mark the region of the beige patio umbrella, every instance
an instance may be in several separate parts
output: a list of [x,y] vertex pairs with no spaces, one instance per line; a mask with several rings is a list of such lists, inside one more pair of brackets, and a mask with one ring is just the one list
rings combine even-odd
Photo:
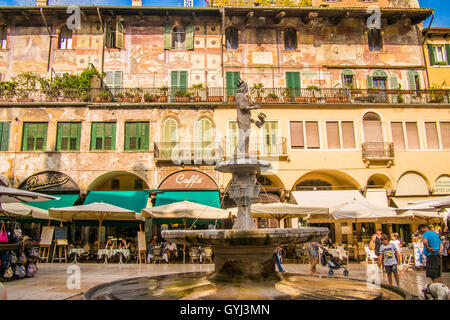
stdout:
[[[282,219],[291,218],[306,217],[312,214],[319,216],[322,215],[327,216],[329,213],[329,208],[323,207],[306,207],[301,205],[295,204],[283,203],[277,202],[275,203],[270,203],[266,204],[258,203],[252,205],[250,209],[251,213],[254,218],[265,218],[270,217],[276,219],[278,222],[278,226],[280,226],[280,222]],[[229,209],[233,215],[237,215],[237,207]]]
[[31,217],[36,219],[51,220],[60,220],[51,216],[50,218],[48,211],[40,208],[35,207],[22,203],[16,202],[18,203],[6,203],[2,205],[3,212],[4,212],[10,216],[23,217]]
[[59,208],[49,208],[49,215],[54,218],[72,220],[94,220],[99,221],[98,244],[98,248],[100,251],[100,236],[102,224],[105,220],[127,221],[142,220],[142,216],[138,215],[136,212],[106,203],[99,202],[95,202],[86,205],[82,205]]

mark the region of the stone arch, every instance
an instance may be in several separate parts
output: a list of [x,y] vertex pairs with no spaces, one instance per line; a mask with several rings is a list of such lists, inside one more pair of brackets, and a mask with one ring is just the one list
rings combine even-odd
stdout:
[[[87,190],[90,191],[112,191],[110,190],[119,191],[136,191],[140,190],[149,189],[149,186],[145,179],[134,173],[129,172],[125,171],[112,171],[101,175],[89,183]],[[118,188],[116,188],[117,183],[113,181],[119,181]],[[114,187],[113,189],[113,184],[116,184]]]
[[[333,170],[325,169],[323,170],[314,170],[309,172],[305,174],[296,181],[292,188],[293,191],[298,190],[354,190],[360,190],[361,186],[354,178],[347,174],[337,170]],[[311,181],[310,185],[301,182],[307,181]],[[297,185],[299,187],[297,190]]]
[[367,188],[390,189],[392,189],[392,183],[389,177],[381,173],[371,175],[367,180],[366,187]]
[[428,179],[422,174],[418,172],[414,171],[409,171],[402,174],[398,180],[396,190],[395,196],[428,196],[430,191],[430,185]]

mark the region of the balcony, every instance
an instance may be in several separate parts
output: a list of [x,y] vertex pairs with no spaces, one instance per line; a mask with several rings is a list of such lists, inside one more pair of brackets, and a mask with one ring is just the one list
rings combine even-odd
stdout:
[[394,143],[378,142],[368,142],[362,144],[362,157],[367,167],[374,163],[379,165],[380,163],[385,164],[389,167],[393,164],[394,158]]
[[[262,141],[262,139],[250,138],[249,151],[250,155],[258,158],[259,159],[265,159],[282,158],[287,159],[288,155],[287,150],[287,139],[283,137],[278,137],[270,139],[269,141]],[[234,138],[228,137],[223,139],[224,158],[229,159],[233,157],[237,143],[237,137]]]
[[[236,89],[214,87],[195,89],[153,88],[136,88],[94,89],[79,91],[75,89],[54,91],[40,89],[26,90],[19,90],[0,88],[0,102],[9,103],[62,103],[60,102],[86,104],[99,103],[144,104],[188,104],[235,103]],[[257,90],[250,90],[248,96],[250,103],[255,104],[378,104],[391,104],[395,105],[402,104],[450,104],[450,90],[441,89],[437,90],[388,90],[366,89],[333,89],[316,87],[301,89],[279,88],[264,88]]]
[[222,159],[222,155],[220,147],[220,143],[208,143],[186,142],[175,143],[167,142],[156,142],[154,145],[154,159],[156,162],[163,163],[166,165],[214,165]]

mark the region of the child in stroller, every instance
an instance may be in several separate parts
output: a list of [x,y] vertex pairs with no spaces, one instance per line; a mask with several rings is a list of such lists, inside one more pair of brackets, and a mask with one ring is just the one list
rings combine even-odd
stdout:
[[329,275],[331,276],[335,275],[333,270],[337,270],[341,268],[343,268],[344,269],[343,274],[344,276],[348,276],[349,273],[347,268],[344,263],[337,258],[335,257],[324,248],[322,248],[322,253],[321,262],[322,266],[327,266],[328,264],[329,271]]

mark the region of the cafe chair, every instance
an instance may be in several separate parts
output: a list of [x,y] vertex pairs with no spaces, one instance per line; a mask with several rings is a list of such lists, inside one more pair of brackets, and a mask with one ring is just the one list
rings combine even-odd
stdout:
[[191,247],[189,250],[189,255],[191,263],[195,263],[195,261],[201,262],[200,261],[200,255],[201,253],[199,248],[197,247]]
[[210,263],[214,262],[212,260],[212,249],[210,248],[206,248],[202,251],[204,251],[203,258],[202,257],[203,261],[202,262],[206,263],[208,261]]
[[378,258],[375,254],[374,250],[370,250],[368,246],[365,246],[364,248],[366,256],[365,262],[366,260],[366,266],[368,263],[370,258],[371,263],[372,261],[372,264],[376,264],[377,263],[376,261]]
[[152,251],[152,256],[154,256],[150,259],[152,260],[154,264],[157,263],[161,263],[163,260],[163,249],[161,248],[153,248]]

